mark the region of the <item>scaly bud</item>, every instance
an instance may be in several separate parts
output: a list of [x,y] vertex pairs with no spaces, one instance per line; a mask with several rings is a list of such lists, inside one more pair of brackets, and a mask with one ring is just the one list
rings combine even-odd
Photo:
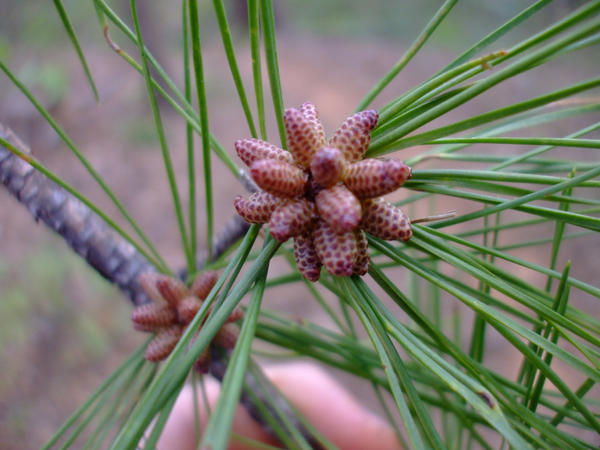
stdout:
[[265,159],[273,159],[282,161],[290,164],[294,164],[294,160],[291,153],[262,140],[253,138],[246,139],[242,139],[235,142],[235,148],[238,155],[249,168],[255,161]]
[[358,254],[353,270],[353,274],[361,276],[367,273],[369,267],[370,261],[370,257],[368,253],[368,242],[365,233],[359,229],[354,231],[357,242],[357,250]]
[[155,337],[148,345],[145,352],[145,359],[149,361],[156,362],[165,359],[171,352],[176,345],[183,332],[183,328],[179,325],[174,325],[159,332]]
[[358,252],[356,237],[353,231],[342,234],[337,234],[325,221],[320,221],[313,233],[313,241],[316,252],[320,260],[330,274],[341,276],[348,276],[352,275]]
[[158,290],[167,303],[173,308],[177,308],[179,301],[185,297],[189,296],[189,291],[183,282],[175,278],[165,275],[159,275],[156,280],[156,286]]
[[269,222],[272,212],[284,201],[279,197],[275,196],[267,192],[257,192],[250,195],[248,199],[238,196],[234,199],[234,206],[239,215],[247,222],[260,224]]
[[325,188],[332,186],[344,178],[347,164],[340,150],[334,147],[324,147],[316,153],[311,162],[310,168],[314,180],[321,186]]
[[288,148],[297,163],[304,168],[308,168],[314,154],[327,144],[322,133],[318,130],[314,128],[314,124],[299,110],[294,108],[290,108],[285,110],[283,117],[286,133]]
[[305,172],[297,167],[281,161],[275,160],[266,159],[255,161],[252,165],[250,170],[253,179],[259,187],[273,195],[292,198],[301,195],[304,191],[308,176]]
[[238,335],[237,327],[232,324],[224,324],[219,330],[216,334],[213,341],[215,343],[223,348],[229,349],[233,349],[237,341]]
[[198,298],[202,300],[206,299],[206,298],[214,286],[218,278],[218,273],[214,271],[207,271],[199,274],[194,280],[190,288],[191,293]]
[[153,332],[159,329],[174,324],[177,320],[177,316],[171,306],[162,301],[160,304],[156,303],[149,303],[138,306],[132,311],[131,318],[134,324],[134,328],[139,331]]
[[351,163],[361,160],[365,154],[369,146],[371,138],[370,133],[372,129],[376,126],[378,118],[378,113],[374,110],[366,110],[354,114],[346,119],[335,133],[329,142],[330,146],[339,148],[347,161]]
[[140,286],[145,293],[149,296],[151,300],[157,304],[164,304],[165,300],[157,289],[156,282],[158,278],[164,276],[160,274],[155,272],[143,272],[138,276],[137,280]]
[[316,197],[316,204],[320,217],[337,233],[345,233],[355,228],[361,220],[361,206],[359,200],[341,183],[330,188],[320,191]]
[[201,302],[196,296],[190,296],[183,299],[178,303],[177,308],[177,313],[180,323],[187,325],[191,322],[201,306]]
[[344,182],[345,185],[359,198],[371,198],[378,197],[396,190],[411,176],[411,169],[401,161],[394,159],[381,160],[377,159],[367,159],[349,165]]
[[318,281],[320,274],[321,263],[314,247],[313,242],[312,233],[310,232],[294,237],[294,258],[299,271],[307,280],[314,282]]
[[363,202],[363,214],[361,224],[362,229],[370,234],[385,240],[397,240],[408,241],[412,235],[410,221],[406,214],[399,208],[381,199],[370,199]]
[[272,215],[269,223],[271,235],[280,243],[286,242],[289,238],[300,234],[307,230],[315,217],[315,209],[314,204],[305,198],[295,201],[291,201],[282,205],[275,210]]
[[316,134],[319,141],[324,143],[326,142],[326,138],[323,126],[321,122],[318,117],[318,112],[316,108],[311,102],[306,102],[301,105],[300,110],[304,116],[310,123],[312,128]]

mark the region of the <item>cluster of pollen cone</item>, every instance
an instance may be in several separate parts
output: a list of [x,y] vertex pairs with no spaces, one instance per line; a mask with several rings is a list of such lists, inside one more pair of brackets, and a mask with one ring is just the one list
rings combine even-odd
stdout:
[[[154,273],[144,273],[140,275],[139,282],[142,288],[153,301],[136,307],[133,311],[131,317],[136,330],[155,333],[155,337],[151,340],[146,349],[145,358],[150,361],[156,362],[167,358],[198,311],[217,280],[217,272],[208,271],[201,274],[197,277],[189,288],[180,280],[165,275]],[[236,327],[230,323],[242,317],[241,310],[236,309],[230,316],[225,324],[215,336],[213,342],[222,348],[233,348],[237,338]],[[200,356],[195,365],[196,370],[206,373],[210,360],[210,346],[208,346]]]
[[288,151],[258,139],[243,139],[235,142],[236,153],[249,168],[252,178],[262,190],[244,198],[238,195],[233,202],[238,214],[250,223],[269,223],[271,236],[282,243],[294,237],[294,257],[299,270],[307,280],[318,281],[322,265],[331,274],[339,276],[362,275],[367,272],[369,264],[368,246],[365,232],[386,240],[408,240],[411,236],[410,220],[402,211],[381,197],[399,188],[411,175],[411,169],[401,161],[394,159],[363,159],[371,141],[371,132],[377,123],[378,113],[374,110],[361,111],[347,118],[328,141],[314,105],[307,102],[298,109],[289,107],[284,114]]

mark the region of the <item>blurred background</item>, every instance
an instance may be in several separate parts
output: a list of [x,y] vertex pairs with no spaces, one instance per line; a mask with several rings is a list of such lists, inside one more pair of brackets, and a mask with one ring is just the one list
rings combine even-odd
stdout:
[[[4,190],[0,188],[0,448],[36,449],[49,438],[66,418],[145,338],[129,326],[130,303],[122,294],[85,265],[56,235],[34,222],[28,212]],[[101,94],[97,105],[52,2],[0,0],[0,58],[35,94],[119,196],[173,268],[185,266],[176,224],[142,77],[106,45],[91,2],[64,0]],[[394,64],[443,2],[439,1],[347,0],[293,2],[275,1],[281,77],[286,108],[310,100],[318,106],[326,130],[331,134],[378,79]],[[461,0],[419,54],[373,105],[378,107],[441,69],[457,55],[526,6],[522,0]],[[37,158],[117,218],[118,213],[41,116],[5,76],[0,76],[0,123],[11,127],[30,147]],[[234,140],[250,136],[234,89],[210,2],[201,2],[201,23],[211,130],[232,155]],[[577,56],[577,64],[569,64],[569,56],[518,79],[453,112],[452,121],[555,89],[598,73],[597,59]],[[139,2],[140,21],[147,46],[176,82],[183,85],[179,2]],[[226,3],[241,68],[253,110],[254,103],[244,1],[230,0]],[[163,101],[161,109],[183,199],[186,195],[184,121]],[[523,37],[561,17],[583,2],[558,0],[494,45],[490,51],[509,47]],[[218,159],[213,157],[217,230],[232,215],[231,198],[242,191]],[[330,326],[304,298],[307,294],[274,290],[267,298],[267,306]],[[580,240],[571,241],[568,252],[580,256],[571,274],[585,281],[594,281],[598,241]],[[548,247],[518,250],[518,255],[545,264],[548,260]],[[514,355],[504,354],[501,340],[490,338],[489,345],[498,347],[490,364],[500,367]],[[111,38],[134,58],[140,55],[112,25]],[[567,119],[544,133],[561,137],[573,130],[575,122]],[[127,1],[109,1],[110,5],[131,25]],[[416,205],[411,208],[412,217],[428,215],[431,205]],[[577,305],[591,312],[597,311],[591,300],[582,296]],[[268,129],[271,142],[278,143],[272,116]],[[403,150],[402,157],[416,155],[422,148]],[[439,201],[444,211],[462,206]],[[203,237],[204,217],[199,216],[199,236]],[[198,195],[200,212],[204,201],[201,186]],[[404,284],[404,273],[397,271],[398,284]],[[500,245],[508,244],[511,238],[503,234]],[[344,373],[339,376],[351,384],[356,382]],[[570,257],[562,252],[561,263]],[[442,117],[434,125],[450,120]]]

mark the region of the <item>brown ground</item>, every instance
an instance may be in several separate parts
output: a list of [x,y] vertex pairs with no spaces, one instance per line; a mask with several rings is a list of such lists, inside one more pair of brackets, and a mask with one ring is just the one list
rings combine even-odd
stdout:
[[[99,280],[44,227],[35,225],[26,211],[4,192],[0,190],[0,294],[4,303],[9,292],[14,305],[0,316],[0,323],[18,321],[14,331],[0,334],[0,448],[38,448],[55,430],[69,413],[141,342],[141,336],[128,328],[129,304],[112,288]],[[56,117],[139,222],[170,264],[178,268],[184,264],[161,157],[152,132],[150,115],[140,79],[119,57],[105,50],[95,50],[88,55],[103,101],[95,106],[71,52],[51,56],[67,66],[72,79],[71,94],[52,107]],[[391,44],[330,39],[299,39],[283,35],[278,46],[286,107],[310,100],[318,106],[325,129],[331,133],[353,109],[362,96],[400,54],[403,49]],[[14,89],[10,89],[0,104],[0,121],[12,126],[33,147],[34,155],[117,217],[114,208],[48,128]],[[234,139],[250,136],[232,89],[220,41],[209,42],[204,56],[210,94],[210,125],[215,135],[231,153]],[[507,103],[507,94],[513,99],[532,97],[549,86],[559,87],[578,74],[560,68],[534,83],[518,82],[477,104],[459,109],[453,120]],[[301,290],[273,289],[266,301],[267,307],[287,310],[291,316],[331,325]],[[216,227],[232,215],[231,198],[242,190],[220,162],[213,157]],[[440,67],[449,57],[441,52],[429,52],[409,66],[399,80],[384,92],[383,99],[403,91]],[[572,273],[587,282],[597,279],[592,258],[598,253],[599,241],[595,239],[573,241],[561,256],[561,262],[574,255],[578,256]],[[184,128],[181,120],[163,107],[168,138],[182,193],[186,189]],[[489,365],[512,376],[518,367],[513,351],[492,333]],[[523,249],[518,255],[545,265],[548,258],[547,249]],[[364,393],[365,401],[374,406],[369,389],[343,373],[339,377]],[[464,210],[473,206],[439,199],[434,208]],[[584,309],[597,312],[597,306],[585,296],[576,299]],[[413,217],[429,214],[429,204],[411,207]],[[181,78],[177,58],[171,57],[168,62],[177,81]],[[391,273],[401,286],[405,283],[405,274],[400,270]],[[249,69],[249,54],[241,51],[240,66]],[[272,273],[288,271],[282,261],[275,262]],[[447,319],[457,304],[450,300],[444,310]],[[421,148],[404,151],[402,157],[417,154]],[[525,270],[516,274],[533,280],[534,275]],[[274,125],[270,124],[271,141],[277,143]],[[199,232],[202,237],[204,218],[199,216]],[[198,205],[202,212],[204,200],[200,191]],[[507,243],[512,237],[502,236],[502,242]],[[556,136],[565,134],[562,129],[556,129]],[[8,84],[2,79],[3,91]]]

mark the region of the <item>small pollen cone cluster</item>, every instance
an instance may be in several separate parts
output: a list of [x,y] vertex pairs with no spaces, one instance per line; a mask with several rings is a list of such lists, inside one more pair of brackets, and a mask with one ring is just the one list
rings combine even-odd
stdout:
[[235,142],[236,153],[249,168],[253,179],[262,190],[247,197],[237,196],[234,203],[237,213],[249,223],[268,223],[273,237],[282,243],[294,237],[294,255],[298,269],[307,280],[318,281],[322,265],[331,274],[339,276],[364,275],[369,267],[368,245],[365,232],[383,239],[408,241],[411,235],[410,221],[403,211],[380,197],[399,188],[411,175],[411,169],[401,161],[394,159],[363,159],[371,140],[371,132],[378,122],[378,113],[374,110],[361,111],[348,117],[328,141],[314,105],[306,102],[299,109],[289,108],[284,112],[284,120],[289,152],[259,139],[243,139]]
[[[200,308],[204,299],[208,296],[218,277],[216,272],[208,271],[199,275],[188,289],[180,280],[162,274],[152,273],[144,273],[139,276],[139,284],[152,301],[137,307],[133,310],[131,318],[136,330],[155,333],[155,337],[151,340],[146,349],[145,360],[157,362],[167,358]],[[224,325],[215,336],[213,343],[225,348],[233,348],[237,338],[236,327],[230,324],[243,316],[241,310],[235,309]],[[210,359],[210,346],[208,346],[196,362],[195,369],[203,373],[207,372]]]

